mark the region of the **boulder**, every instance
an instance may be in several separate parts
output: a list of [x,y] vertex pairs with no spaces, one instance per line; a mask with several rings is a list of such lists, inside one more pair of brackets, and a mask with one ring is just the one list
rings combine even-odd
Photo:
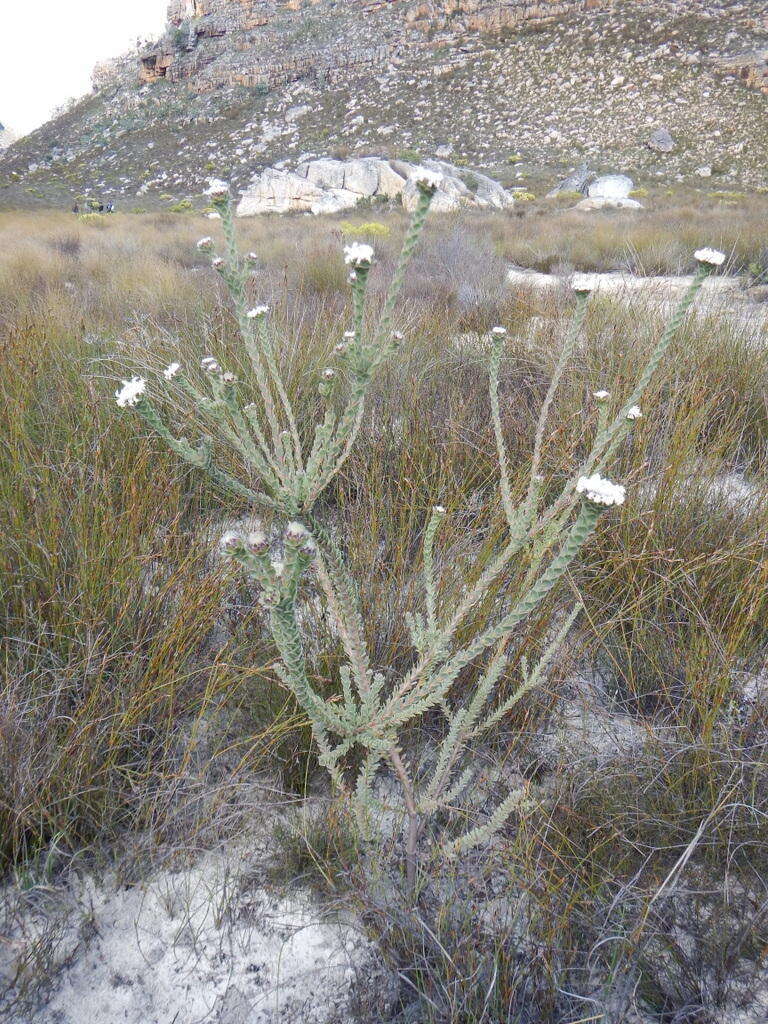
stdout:
[[504,209],[514,205],[514,198],[500,184],[484,174],[459,168],[440,160],[428,160],[421,165],[375,157],[365,157],[344,161],[327,158],[303,159],[293,172],[282,166],[269,167],[256,176],[243,194],[237,209],[238,216],[297,211],[310,212],[314,214],[335,213],[351,209],[361,200],[377,196],[393,199],[401,195],[404,208],[412,211],[417,205],[419,192],[412,178],[419,169],[441,173],[442,180],[431,207],[437,212],[452,212],[463,206]]
[[263,213],[283,213],[295,211],[310,211],[312,204],[322,200],[326,190],[293,172],[268,168],[258,175],[243,194],[237,208],[237,216],[251,216]]
[[559,182],[557,186],[547,194],[547,198],[553,198],[562,193],[575,192],[586,194],[588,186],[591,180],[595,178],[595,173],[588,168],[585,163],[579,169]]
[[315,215],[336,213],[355,208],[360,199],[360,195],[345,189],[333,189],[327,191],[317,200],[310,205],[310,212]]
[[[436,212],[454,212],[460,208],[461,203],[458,195],[449,193],[442,188],[436,192],[432,202],[431,209]],[[402,193],[402,203],[405,210],[412,212],[417,208],[420,193],[413,178],[408,178]]]
[[344,189],[345,165],[343,161],[331,159],[316,159],[298,167],[296,172],[306,176],[307,180],[324,189]]
[[615,199],[626,199],[634,187],[634,181],[626,175],[616,174],[602,176],[597,178],[588,185],[587,194],[590,198]]
[[577,203],[574,209],[579,211],[614,210],[640,210],[644,208],[641,203],[633,199],[626,197],[618,197],[596,196],[586,198]]
[[399,173],[393,168],[391,164],[382,160],[379,169],[379,184],[377,194],[389,198],[395,198],[402,193],[407,181],[407,175],[403,175]]
[[344,176],[343,187],[361,197],[370,197],[377,193],[379,185],[379,164],[383,162],[375,158],[352,159],[344,164]]
[[666,154],[672,152],[675,147],[675,141],[669,131],[665,128],[659,128],[652,133],[646,144],[651,150],[661,154]]

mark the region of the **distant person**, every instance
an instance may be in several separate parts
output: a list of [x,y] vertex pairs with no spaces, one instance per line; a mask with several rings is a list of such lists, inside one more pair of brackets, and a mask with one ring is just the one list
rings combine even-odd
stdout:
[[80,209],[78,203],[75,203],[72,209],[73,214],[77,215],[80,213]]
[[106,212],[111,215],[114,211],[114,204],[110,202],[106,204]]
[[102,203],[101,202],[98,206],[98,211],[99,213],[103,213],[104,211],[104,204]]

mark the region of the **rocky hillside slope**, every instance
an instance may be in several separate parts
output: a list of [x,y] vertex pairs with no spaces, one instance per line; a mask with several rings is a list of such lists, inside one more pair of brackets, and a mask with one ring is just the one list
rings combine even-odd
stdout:
[[[529,184],[586,160],[597,169],[627,170],[643,181],[713,178],[708,188],[768,185],[768,18],[763,0],[604,0],[433,0],[173,0],[163,40],[96,69],[93,94],[6,152],[0,159],[0,203],[64,202],[81,192],[116,200],[138,197],[140,205],[197,195],[210,175],[227,176],[241,187],[266,166],[305,155],[437,156],[490,171],[510,184]],[[674,146],[667,153],[647,145],[659,128],[670,133]]]

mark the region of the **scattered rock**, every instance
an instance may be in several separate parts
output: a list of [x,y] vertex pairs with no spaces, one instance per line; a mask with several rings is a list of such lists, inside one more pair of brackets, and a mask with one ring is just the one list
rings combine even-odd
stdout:
[[665,128],[659,128],[652,133],[647,142],[648,148],[660,154],[666,154],[672,152],[675,148],[676,143],[669,131]]
[[706,165],[700,167],[695,170],[696,175],[702,178],[708,178],[712,176],[712,170],[711,166]]

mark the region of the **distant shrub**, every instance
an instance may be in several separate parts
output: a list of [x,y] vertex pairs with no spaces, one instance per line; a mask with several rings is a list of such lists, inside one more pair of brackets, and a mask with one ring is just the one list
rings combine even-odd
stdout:
[[102,229],[106,228],[107,224],[107,219],[105,215],[98,213],[91,212],[80,215],[78,219],[82,223],[91,227]]
[[364,222],[358,225],[345,220],[340,226],[343,235],[349,237],[362,236],[383,238],[387,237],[391,234],[391,230],[389,226],[377,221]]
[[190,199],[184,199],[175,203],[169,207],[170,212],[177,213],[186,213],[194,210],[194,205]]

